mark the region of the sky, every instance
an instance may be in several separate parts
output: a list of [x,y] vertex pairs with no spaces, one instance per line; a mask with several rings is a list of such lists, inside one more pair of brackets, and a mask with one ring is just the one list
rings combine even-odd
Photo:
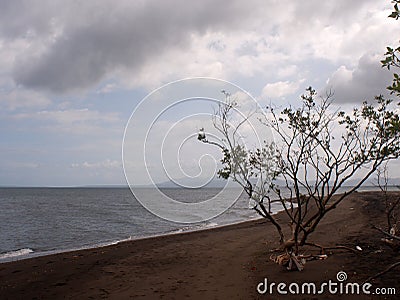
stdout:
[[[193,77],[214,78],[229,82],[249,93],[262,105],[270,103],[285,105],[295,102],[306,87],[312,85],[317,91],[334,90],[334,105],[349,109],[378,94],[385,93],[385,87],[390,84],[392,74],[379,66],[387,45],[397,45],[399,38],[398,22],[387,17],[390,13],[392,4],[386,0],[290,1],[286,0],[208,1],[159,0],[137,1],[118,0],[114,1],[89,0],[84,1],[50,0],[14,1],[0,0],[0,186],[69,186],[115,184],[126,184],[121,153],[124,133],[128,123],[132,114],[151,92],[170,82]],[[137,122],[132,130],[145,131],[146,116],[162,114],[150,132],[160,141],[165,139],[171,128],[181,137],[180,148],[169,148],[173,158],[183,148],[177,159],[190,176],[197,176],[198,169],[208,176],[215,171],[215,158],[202,154],[206,149],[201,147],[194,137],[205,121],[204,108],[196,115],[196,104],[175,106],[162,116],[167,101],[162,97],[153,97],[151,103],[141,110],[142,122]],[[158,165],[150,166],[160,153],[158,148],[146,153],[153,180],[160,183],[166,179],[167,168],[175,168],[176,164],[168,158],[163,166]],[[139,175],[146,171],[141,164],[133,160],[125,164]],[[143,138],[136,138],[131,147],[143,147]],[[139,176],[136,184],[149,184],[148,180]],[[209,104],[201,103],[200,107],[212,108]],[[165,130],[157,132],[158,127]]]

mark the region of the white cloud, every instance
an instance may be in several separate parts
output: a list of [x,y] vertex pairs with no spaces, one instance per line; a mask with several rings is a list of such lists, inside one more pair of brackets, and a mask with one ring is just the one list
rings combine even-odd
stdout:
[[[270,73],[275,67],[277,63],[286,61],[288,57],[278,51],[275,51],[267,45],[263,33],[250,32],[244,30],[232,33],[228,32],[208,32],[203,35],[192,35],[190,42],[185,50],[179,49],[170,49],[161,54],[142,66],[139,72],[132,73],[131,70],[127,70],[121,71],[118,75],[126,85],[133,87],[142,86],[153,88],[157,87],[169,80],[174,80],[189,77],[210,77],[221,78],[231,80],[236,77],[240,76],[248,78],[264,72]],[[223,43],[223,50],[215,49],[215,46],[210,47],[210,45]]]
[[290,77],[298,73],[298,67],[295,65],[288,65],[286,66],[281,67],[283,68],[279,68],[277,73],[278,77],[283,78]]
[[284,81],[280,81],[272,83],[269,83],[263,88],[262,93],[262,97],[267,98],[278,98],[289,95],[294,94],[299,89],[300,85],[304,80],[301,80],[296,82]]
[[44,110],[36,112],[18,113],[10,116],[9,118],[19,122],[28,120],[36,122],[37,126],[33,127],[37,130],[49,132],[61,132],[73,135],[84,135],[107,136],[111,138],[117,137],[120,138],[122,134],[124,126],[124,121],[120,119],[119,114],[111,112],[101,112],[85,108],[83,109],[51,110]]
[[75,163],[71,164],[71,167],[74,168],[96,169],[118,169],[122,168],[122,163],[119,161],[107,159],[106,160],[98,162],[94,162],[90,163],[86,161],[82,163]]
[[86,108],[81,109],[77,109],[61,110],[52,111],[44,110],[38,112],[30,113],[26,113],[16,114],[13,118],[20,119],[34,119],[47,120],[55,122],[64,125],[75,123],[96,122],[96,121],[109,122],[117,122],[119,119],[117,113],[102,113],[98,111],[93,111]]
[[43,108],[47,106],[52,102],[45,96],[37,92],[21,89],[12,89],[14,90],[0,92],[0,107],[10,110],[14,110],[24,108]]
[[331,2],[310,1],[295,2],[289,10],[289,19],[284,23],[277,23],[281,25],[276,42],[276,47],[280,46],[282,50],[290,56],[301,61],[308,58],[321,58],[336,63],[340,61],[348,63],[354,62],[367,51],[381,52],[388,43],[394,42],[393,38],[398,30],[397,25],[387,18],[391,7],[389,2],[383,3],[375,1],[349,1],[343,0]]
[[110,83],[108,84],[107,84],[96,91],[97,94],[107,94],[113,92],[117,87],[118,86],[114,83]]

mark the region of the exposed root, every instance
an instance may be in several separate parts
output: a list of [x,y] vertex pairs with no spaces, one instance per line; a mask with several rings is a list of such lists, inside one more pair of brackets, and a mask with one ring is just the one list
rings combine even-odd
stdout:
[[311,254],[305,255],[306,254],[298,255],[294,254],[293,247],[295,244],[293,240],[289,240],[281,245],[279,248],[271,250],[271,252],[280,252],[284,251],[284,253],[279,255],[275,254],[270,254],[270,259],[279,265],[286,267],[286,269],[290,270],[294,270],[303,271],[306,261],[317,260],[324,260],[328,258],[328,255],[326,254],[326,250],[330,250],[341,249],[349,251],[358,254],[362,251],[360,247],[358,250],[342,245],[338,245],[331,247],[325,247],[321,245],[313,243],[305,243],[305,245],[314,247],[320,249],[320,254],[315,255]]
[[283,266],[287,268],[287,270],[295,270],[302,271],[304,268],[306,262],[312,260],[322,260],[327,259],[328,256],[324,254],[322,255],[295,255],[292,253],[287,252],[277,256],[278,255],[271,254],[270,259],[279,265]]
[[271,260],[278,264],[287,268],[287,270],[295,270],[302,271],[306,262],[306,260],[300,256],[297,256],[292,253],[291,254],[287,253],[282,254],[277,256],[273,255],[269,256]]

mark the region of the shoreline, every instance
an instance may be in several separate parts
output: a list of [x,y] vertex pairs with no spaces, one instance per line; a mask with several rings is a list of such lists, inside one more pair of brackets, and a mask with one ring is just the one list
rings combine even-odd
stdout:
[[[317,284],[335,279],[338,272],[343,270],[347,273],[349,282],[360,282],[382,270],[400,256],[389,249],[383,249],[379,236],[369,225],[371,219],[376,220],[378,227],[385,223],[381,213],[380,193],[356,193],[343,202],[322,221],[319,228],[311,237],[311,241],[328,246],[339,244],[351,247],[360,246],[364,252],[359,255],[343,251],[329,252],[327,260],[307,262],[304,272],[289,272],[269,260],[270,251],[278,247],[278,236],[273,226],[264,219],[248,221],[233,225],[123,242],[105,247],[61,253],[0,264],[0,295],[5,299],[21,298],[26,299],[83,299],[94,298],[125,299],[129,298],[142,299],[179,299],[183,298],[198,299],[258,299],[264,296],[270,299],[282,299],[277,295],[259,295],[255,287],[266,278],[271,282],[313,282]],[[395,271],[372,282],[375,287],[395,287],[400,294],[400,273]],[[337,299],[338,295],[326,294],[324,299]],[[283,213],[277,216],[285,225],[286,219]],[[377,299],[365,295],[356,299]],[[315,253],[316,249],[304,249],[308,253]],[[305,299],[300,296],[292,299]]]
[[[247,220],[238,221],[231,223],[225,224],[209,223],[212,224],[217,224],[215,225],[211,225],[207,224],[204,226],[200,226],[196,228],[196,224],[193,228],[187,229],[176,229],[168,232],[162,233],[158,233],[150,235],[136,236],[130,236],[130,237],[118,240],[106,241],[74,248],[49,250],[41,251],[36,251],[33,249],[27,247],[2,253],[0,255],[0,265],[6,263],[13,262],[35,258],[80,251],[89,250],[99,249],[110,246],[117,245],[121,243],[139,241],[149,239],[154,239],[166,236],[170,236],[205,231],[242,224],[243,223],[253,222],[259,220],[263,220],[261,216],[259,217],[254,217]],[[1,255],[12,253],[27,249],[31,250],[32,252],[25,254],[20,255],[1,258]],[[277,211],[276,214],[280,213],[280,211]]]
[[[91,288],[81,294],[82,281],[87,283],[93,280],[97,280],[96,271],[92,271],[100,266],[105,267],[115,265],[108,259],[119,261],[125,267],[134,271],[134,275],[123,274],[122,278],[139,280],[137,282],[126,285],[135,289],[139,286],[139,282],[143,282],[146,278],[150,280],[146,285],[151,287],[152,285],[149,275],[158,277],[156,269],[146,262],[151,258],[164,260],[165,256],[174,255],[173,251],[177,251],[180,258],[183,253],[175,244],[197,241],[201,241],[203,237],[211,236],[216,237],[221,234],[229,233],[265,225],[265,220],[251,220],[236,224],[200,230],[160,236],[156,237],[149,237],[138,240],[127,241],[112,245],[97,248],[73,251],[31,258],[0,264],[0,278],[6,278],[5,282],[0,282],[0,294],[5,291],[5,299],[13,299],[23,296],[24,299],[38,298],[49,299],[82,298],[90,298]],[[134,268],[129,268],[130,263],[125,263],[123,260],[132,253],[137,254],[139,267],[144,263],[147,272],[138,271]],[[76,290],[69,296],[69,292],[64,290],[65,280],[76,276]],[[100,288],[93,297],[108,297],[103,288],[104,283],[93,283]],[[185,282],[178,272],[174,272],[174,268],[170,270],[179,278],[176,282],[180,284]],[[147,294],[134,293],[134,298],[139,297],[149,298]],[[118,295],[111,297],[116,299],[125,298],[126,295]],[[179,263],[179,268],[185,269],[190,266]],[[166,246],[170,251],[157,250]],[[18,281],[16,285],[8,281],[8,279]],[[156,251],[156,255],[146,255],[152,251]],[[10,287],[16,287],[17,290],[6,290]],[[104,270],[107,275],[115,272]],[[95,273],[87,276],[89,270]],[[36,273],[37,268],[41,270],[40,274]],[[32,283],[39,286],[31,287]],[[54,294],[54,288],[59,290]],[[191,248],[186,245],[185,249]],[[166,265],[161,261],[162,266]],[[199,248],[195,245],[194,249]],[[60,272],[62,274],[54,274]]]
[[[0,264],[16,261],[56,254],[84,250],[99,248],[117,244],[126,241],[132,241],[150,238],[156,238],[160,236],[178,234],[182,233],[206,230],[216,228],[238,224],[249,221],[262,219],[262,217],[256,215],[248,219],[225,223],[218,224],[210,226],[208,225],[213,224],[213,219],[206,221],[212,223],[208,224],[206,223],[200,225],[194,224],[188,225],[188,230],[186,227],[173,229],[169,231],[157,233],[132,235],[120,238],[112,239],[103,241],[93,242],[89,244],[83,244],[68,248],[41,250],[37,250],[28,246],[15,249],[0,253]],[[29,189],[34,188],[51,188],[68,188],[77,189],[85,188],[83,189],[99,188],[97,187],[87,187],[83,186],[81,187],[0,187],[1,188],[11,189],[15,188],[18,189],[25,188]],[[377,187],[367,186],[363,188],[360,188],[359,192],[373,192],[379,190],[373,190]],[[15,255],[13,254],[22,250],[32,251],[30,253]],[[106,186],[101,188],[107,188],[130,189],[127,187],[110,187]],[[395,186],[391,186],[389,191],[395,191],[399,190]],[[283,209],[275,212],[276,214],[283,210]],[[1,257],[5,255],[8,257]]]

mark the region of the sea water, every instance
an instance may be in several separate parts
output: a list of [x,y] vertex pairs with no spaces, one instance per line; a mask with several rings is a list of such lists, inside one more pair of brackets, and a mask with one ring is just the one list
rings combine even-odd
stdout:
[[[259,217],[255,211],[248,208],[249,202],[245,193],[240,194],[236,188],[225,189],[221,197],[225,197],[230,201],[230,197],[239,197],[233,206],[216,218],[204,222],[192,224],[180,224],[164,220],[147,211],[135,198],[127,186],[126,188],[0,188],[0,263],[12,260],[78,249],[95,247],[117,243],[121,241],[153,236],[178,233],[203,229],[241,222]],[[210,199],[221,192],[221,188],[182,189],[184,188],[169,188],[160,190],[173,199],[183,202],[198,202]],[[377,190],[376,186],[360,190]],[[280,210],[274,206],[273,211]],[[148,189],[149,194],[155,191]]]
[[[93,247],[115,243],[119,241],[207,228],[244,221],[259,217],[254,211],[248,209],[248,201],[245,195],[241,195],[236,203],[222,215],[208,221],[194,224],[180,224],[164,220],[147,211],[135,198],[128,188],[0,188],[0,262],[63,251]],[[178,201],[187,202],[197,202],[209,199],[221,192],[219,188],[186,189],[178,188],[161,189],[168,196]],[[223,193],[224,197],[237,197],[238,190],[234,188]]]

